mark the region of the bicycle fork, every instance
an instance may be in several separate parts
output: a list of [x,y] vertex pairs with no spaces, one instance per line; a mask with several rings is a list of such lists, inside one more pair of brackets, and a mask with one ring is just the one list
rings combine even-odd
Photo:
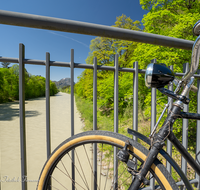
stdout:
[[[163,147],[165,144],[164,140],[165,141],[169,135],[171,133],[173,124],[178,117],[181,111],[181,108],[177,106],[174,105],[170,113],[166,119],[158,133],[154,135],[152,141],[151,145],[150,150],[145,161],[142,166],[142,167],[138,173],[134,174],[134,178],[130,187],[130,190],[135,190],[139,189],[139,188],[142,183],[146,184],[149,182],[148,181],[145,177],[148,172],[149,171],[159,152]],[[122,158],[128,146],[128,144],[127,142],[125,146],[118,154],[118,158],[122,161],[126,162],[128,166],[129,161],[125,159],[128,159],[128,155],[127,155],[122,159],[120,159],[120,157]]]

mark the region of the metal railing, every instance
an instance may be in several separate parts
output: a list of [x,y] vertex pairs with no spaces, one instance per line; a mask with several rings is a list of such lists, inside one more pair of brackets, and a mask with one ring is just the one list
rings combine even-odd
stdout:
[[[4,62],[19,63],[19,89],[20,111],[20,135],[21,157],[21,176],[27,176],[26,145],[25,116],[25,93],[24,89],[25,85],[24,80],[24,64],[46,65],[46,128],[47,150],[47,157],[49,156],[51,151],[50,128],[50,94],[49,90],[50,78],[50,66],[71,67],[71,135],[74,136],[74,68],[93,69],[93,129],[97,130],[97,116],[96,112],[97,108],[97,70],[107,70],[114,71],[114,132],[118,132],[118,72],[129,72],[133,73],[133,129],[138,130],[138,74],[146,71],[142,69],[138,69],[138,62],[134,62],[133,68],[122,68],[118,67],[118,55],[115,55],[115,63],[114,67],[108,66],[101,66],[97,65],[97,60],[95,57],[93,66],[79,63],[74,63],[74,50],[71,50],[71,62],[66,62],[50,61],[50,53],[46,53],[46,60],[40,60],[26,59],[24,53],[25,48],[23,44],[19,44],[19,58],[14,58],[0,57],[0,62]],[[17,13],[6,11],[0,11],[0,23],[4,24],[37,28],[53,30],[69,32],[108,37],[120,39],[128,40],[165,46],[191,50],[192,49],[193,41],[184,40],[175,38],[151,34],[135,31],[105,26],[62,19],[34,15],[30,15],[21,13]],[[152,108],[151,121],[151,130],[156,122],[156,89],[152,89],[151,110]],[[187,148],[187,132],[188,122],[185,118],[183,121],[183,145]],[[200,113],[200,90],[198,90],[197,101],[197,112]],[[200,179],[197,174],[195,179],[190,182],[197,184],[198,189]],[[186,163],[184,159],[182,159],[182,169],[186,174]],[[197,121],[197,136],[200,136],[200,121]],[[198,80],[198,89],[200,89],[200,71],[195,76]],[[183,76],[188,67],[186,63],[185,69],[182,73],[176,73],[176,76]],[[197,154],[200,150],[200,139],[197,137]],[[170,142],[167,142],[167,150],[170,155],[171,153],[171,146]],[[22,182],[22,190],[28,189],[26,182]],[[171,167],[167,162],[167,168],[171,173]],[[184,186],[184,184],[180,181],[177,185]],[[183,110],[188,110],[187,105]]]
[[[50,54],[46,52],[46,60],[41,60],[25,59],[24,54],[25,48],[23,44],[19,44],[19,58],[11,58],[1,57],[0,62],[6,62],[19,63],[19,89],[20,111],[20,127],[21,161],[21,176],[27,176],[27,171],[26,138],[25,115],[25,96],[24,92],[25,85],[24,81],[25,77],[24,72],[24,65],[27,64],[46,65],[46,122],[47,158],[51,152],[50,127],[50,92],[49,88],[50,78],[50,67],[52,66],[71,67],[71,136],[75,135],[74,134],[74,72],[74,68],[78,68],[93,69],[93,129],[96,131],[97,127],[97,70],[110,70],[114,72],[114,132],[118,132],[118,72],[129,72],[133,73],[133,129],[138,131],[138,74],[140,73],[144,74],[146,70],[138,69],[138,62],[134,62],[133,67],[135,68],[122,68],[118,67],[118,55],[115,55],[115,63],[114,67],[108,66],[101,66],[97,65],[97,60],[95,57],[93,65],[89,65],[77,63],[74,63],[74,50],[71,50],[71,62],[62,62],[50,61]],[[155,88],[152,89],[151,108],[151,131],[156,122],[156,90]],[[182,141],[184,146],[187,147],[187,136],[188,120],[183,118],[183,137]],[[197,102],[198,112],[200,112],[200,73],[198,70],[198,74],[194,76],[198,79],[198,95]],[[184,64],[184,68],[183,73],[176,73],[175,76],[183,76],[189,67],[189,63]],[[186,161],[182,158],[182,170],[187,174],[187,165]],[[167,145],[167,151],[171,156],[172,150],[172,145],[168,140]],[[200,176],[196,175],[196,179],[190,182],[198,185]],[[199,131],[200,123],[197,121],[197,137],[200,136],[200,129]],[[196,150],[197,154],[200,150],[199,144],[199,138],[197,138],[197,148]],[[27,189],[26,182],[22,182],[22,189]],[[167,169],[171,174],[171,167],[169,163],[167,163]],[[184,186],[184,182],[179,182],[178,185],[180,186]],[[188,111],[188,106],[185,105],[184,111]],[[156,62],[155,58],[152,62]]]

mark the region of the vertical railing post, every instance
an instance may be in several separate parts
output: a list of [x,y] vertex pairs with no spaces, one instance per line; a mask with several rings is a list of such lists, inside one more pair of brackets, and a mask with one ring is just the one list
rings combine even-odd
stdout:
[[[172,144],[168,139],[167,141],[167,152],[171,157],[172,153]],[[171,166],[169,162],[167,162],[166,165],[166,167],[169,173],[171,174]],[[168,113],[169,113],[172,107],[173,103],[173,101],[171,101],[168,108]],[[170,84],[168,88],[170,91],[173,91],[173,84]],[[173,66],[170,66],[170,69],[173,70]],[[168,102],[170,98],[168,96]]]
[[[133,81],[133,130],[138,131],[138,62],[134,62],[133,66],[135,70]],[[136,140],[137,140],[136,136],[133,136],[133,139]]]
[[[183,146],[186,148],[187,151],[188,141],[188,119],[183,119],[182,130],[182,142]],[[186,176],[187,174],[187,163],[186,161],[182,156],[181,161],[181,168],[183,171]],[[189,63],[185,63],[183,66],[183,73],[186,73],[189,69]],[[184,103],[184,107],[183,110],[184,112],[188,112],[189,108],[187,104],[186,106]]]
[[[200,135],[200,120],[197,120],[197,126],[196,141],[196,155],[198,155],[197,158],[199,162],[200,160],[200,137],[199,139]],[[197,96],[197,113],[200,114],[200,79],[198,79],[197,82],[198,91]],[[197,189],[200,189],[200,177],[197,173],[196,176],[196,178],[198,182]],[[197,73],[200,74],[200,70],[198,70]]]
[[47,152],[47,159],[50,156],[51,152],[51,140],[50,136],[51,138],[50,127],[50,55],[47,51],[46,53],[46,136]]
[[71,49],[71,65],[70,63],[71,71],[71,136],[75,135],[74,134],[74,49]]
[[[134,67],[135,71],[133,75],[133,130],[138,131],[138,62],[134,62],[133,65],[133,69]],[[137,170],[137,160],[135,157],[134,160],[135,164],[136,162],[135,167],[134,169]],[[136,140],[137,142],[137,137],[133,135],[133,140]]]
[[97,58],[95,57],[93,61],[94,70],[93,71],[93,130],[97,130]]
[[[71,49],[71,61],[70,65],[71,69],[71,136],[75,135],[74,134],[74,51],[75,50]],[[73,149],[71,154],[72,162],[72,180],[75,181],[75,167],[74,169],[75,161],[74,151]],[[72,183],[72,190],[75,190],[75,185],[76,184]]]
[[23,59],[24,61],[25,52],[25,48],[23,44],[19,44],[19,105],[20,109],[19,114],[20,112],[20,139],[21,157],[21,168],[22,186],[22,190],[27,190],[27,184],[26,180],[23,179],[26,178],[27,174],[27,169],[26,150],[26,135],[25,116],[25,69]]
[[[151,132],[152,132],[154,127],[156,123],[156,88],[152,88],[151,91]],[[155,180],[152,178],[150,181],[150,185],[152,189],[153,190],[155,189]],[[156,59],[154,59],[150,62],[152,63],[156,63]],[[152,176],[153,175],[149,176],[152,177]]]
[[114,64],[115,64],[114,80],[114,132],[117,133],[118,133],[118,54],[115,55],[115,60]]
[[[114,132],[117,133],[118,133],[118,54],[116,54],[115,57],[114,62],[115,66],[114,79]],[[114,149],[114,184],[113,189],[118,189],[118,181],[117,183],[118,175],[118,168],[117,170],[118,165],[118,161],[116,157],[117,152],[117,148],[115,146]]]
[[[97,58],[95,57],[93,61],[93,68],[94,66],[93,73],[93,130],[97,130]],[[95,142],[93,145],[93,189],[96,190],[97,190],[97,145]]]

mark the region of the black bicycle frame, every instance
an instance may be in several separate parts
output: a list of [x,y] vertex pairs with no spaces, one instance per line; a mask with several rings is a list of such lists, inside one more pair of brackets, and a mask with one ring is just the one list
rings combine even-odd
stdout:
[[[200,114],[189,113],[185,112],[181,112],[181,108],[179,106],[173,105],[172,109],[171,110],[161,128],[158,132],[159,133],[155,134],[154,138],[151,142],[151,147],[148,155],[139,173],[134,179],[130,187],[131,190],[133,190],[138,189],[140,185],[143,181],[146,175],[154,161],[157,157],[158,153],[161,152],[162,149],[165,144],[164,140],[165,141],[168,138],[172,143],[185,159],[198,174],[199,176],[200,174],[200,167],[196,161],[193,158],[187,151],[185,148],[179,141],[175,136],[172,130],[173,130],[173,125],[176,119],[179,118],[193,119],[200,120]],[[135,135],[143,140],[149,144],[151,139],[147,140],[143,135],[136,133],[128,131],[132,134]]]

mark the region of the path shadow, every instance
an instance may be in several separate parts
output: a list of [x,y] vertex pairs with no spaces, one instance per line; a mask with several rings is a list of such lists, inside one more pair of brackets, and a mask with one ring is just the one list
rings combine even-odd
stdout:
[[[9,102],[11,103],[0,104],[0,121],[10,121],[14,119],[14,117],[19,117],[19,102]],[[25,116],[28,117],[32,117],[40,115],[41,114],[37,111],[25,111]]]

